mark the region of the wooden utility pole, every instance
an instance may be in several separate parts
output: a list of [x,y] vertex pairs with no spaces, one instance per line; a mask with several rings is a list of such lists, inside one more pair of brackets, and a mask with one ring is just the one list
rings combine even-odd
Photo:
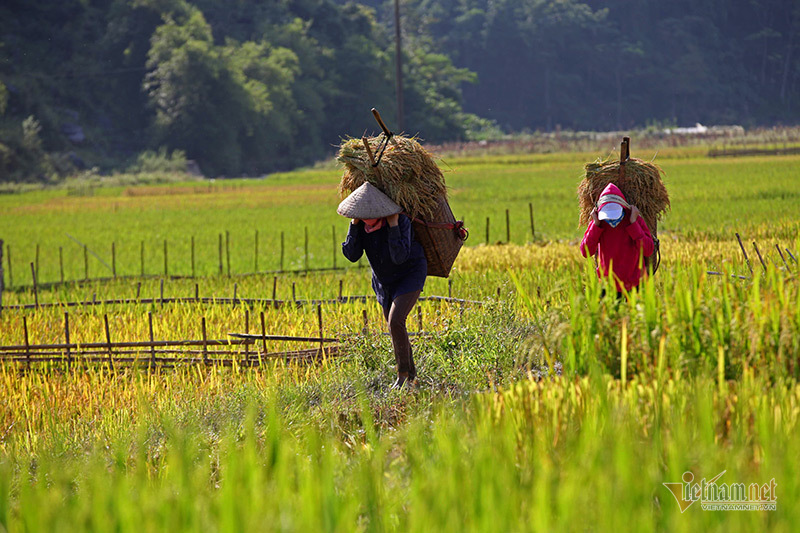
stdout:
[[405,132],[404,123],[403,94],[402,71],[402,57],[401,34],[399,0],[394,0],[395,22],[396,54],[396,86],[397,108],[397,122],[398,132]]

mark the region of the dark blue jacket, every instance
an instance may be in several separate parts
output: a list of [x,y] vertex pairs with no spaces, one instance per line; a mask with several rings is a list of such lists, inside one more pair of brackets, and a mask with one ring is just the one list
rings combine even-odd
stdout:
[[346,240],[342,245],[342,250],[345,257],[352,262],[358,261],[362,254],[366,254],[373,272],[372,283],[380,304],[387,308],[397,296],[423,289],[427,271],[427,263],[422,246],[414,237],[412,223],[407,216],[400,214],[397,227],[390,227],[387,222],[378,230],[368,234],[365,230],[363,222],[350,225]]

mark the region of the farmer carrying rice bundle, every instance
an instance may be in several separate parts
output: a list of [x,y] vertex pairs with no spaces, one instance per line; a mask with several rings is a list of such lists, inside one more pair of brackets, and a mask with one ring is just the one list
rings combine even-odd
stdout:
[[424,286],[427,273],[427,263],[421,244],[414,239],[411,221],[402,211],[401,207],[367,181],[341,202],[337,210],[339,214],[352,219],[346,240],[342,245],[343,255],[352,262],[356,262],[365,252],[372,269],[372,286],[389,327],[397,368],[397,379],[392,388],[399,388],[415,379],[417,374],[406,326],[406,318],[417,301]]
[[654,250],[654,240],[637,206],[629,204],[617,186],[611,183],[603,190],[596,208],[591,211],[591,219],[580,246],[581,251],[584,257],[597,254],[599,262],[597,273],[602,277],[612,277],[616,284],[618,297],[621,297],[623,289],[629,291],[637,287],[646,270],[643,258],[651,256]]
[[414,139],[391,133],[376,110],[371,111],[383,132],[378,137],[344,140],[337,158],[345,167],[339,186],[340,197],[344,199],[339,207],[339,213],[352,219],[347,239],[343,245],[343,253],[351,261],[356,261],[365,251],[373,270],[373,287],[389,324],[398,370],[397,388],[417,376],[405,325],[406,317],[418,299],[427,275],[447,277],[468,232],[461,221],[456,221],[447,201],[447,191],[443,175],[432,156]]
[[622,141],[619,161],[599,161],[585,165],[585,175],[578,188],[581,224],[589,224],[579,248],[584,256],[597,254],[599,263],[597,272],[599,277],[613,277],[619,294],[637,287],[645,274],[657,271],[660,260],[660,249],[657,237],[657,222],[670,205],[669,197],[661,177],[661,169],[652,163],[630,158],[630,139],[626,136]]

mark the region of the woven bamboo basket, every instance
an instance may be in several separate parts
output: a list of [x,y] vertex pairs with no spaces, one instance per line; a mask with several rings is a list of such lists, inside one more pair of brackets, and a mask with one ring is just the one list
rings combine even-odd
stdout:
[[431,220],[427,221],[420,218],[413,219],[413,226],[416,238],[422,246],[428,263],[427,270],[428,276],[433,276],[447,278],[449,274],[467,235],[462,222],[457,222],[445,197],[440,197],[438,208]]

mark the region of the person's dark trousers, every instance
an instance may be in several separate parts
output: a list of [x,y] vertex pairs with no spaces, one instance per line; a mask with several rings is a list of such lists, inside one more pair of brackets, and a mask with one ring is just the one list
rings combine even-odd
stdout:
[[409,379],[414,380],[417,375],[410,342],[406,326],[406,320],[409,313],[416,303],[422,291],[416,291],[414,292],[400,295],[396,297],[389,308],[384,307],[384,315],[388,323],[397,365],[397,369],[398,373],[408,373]]

